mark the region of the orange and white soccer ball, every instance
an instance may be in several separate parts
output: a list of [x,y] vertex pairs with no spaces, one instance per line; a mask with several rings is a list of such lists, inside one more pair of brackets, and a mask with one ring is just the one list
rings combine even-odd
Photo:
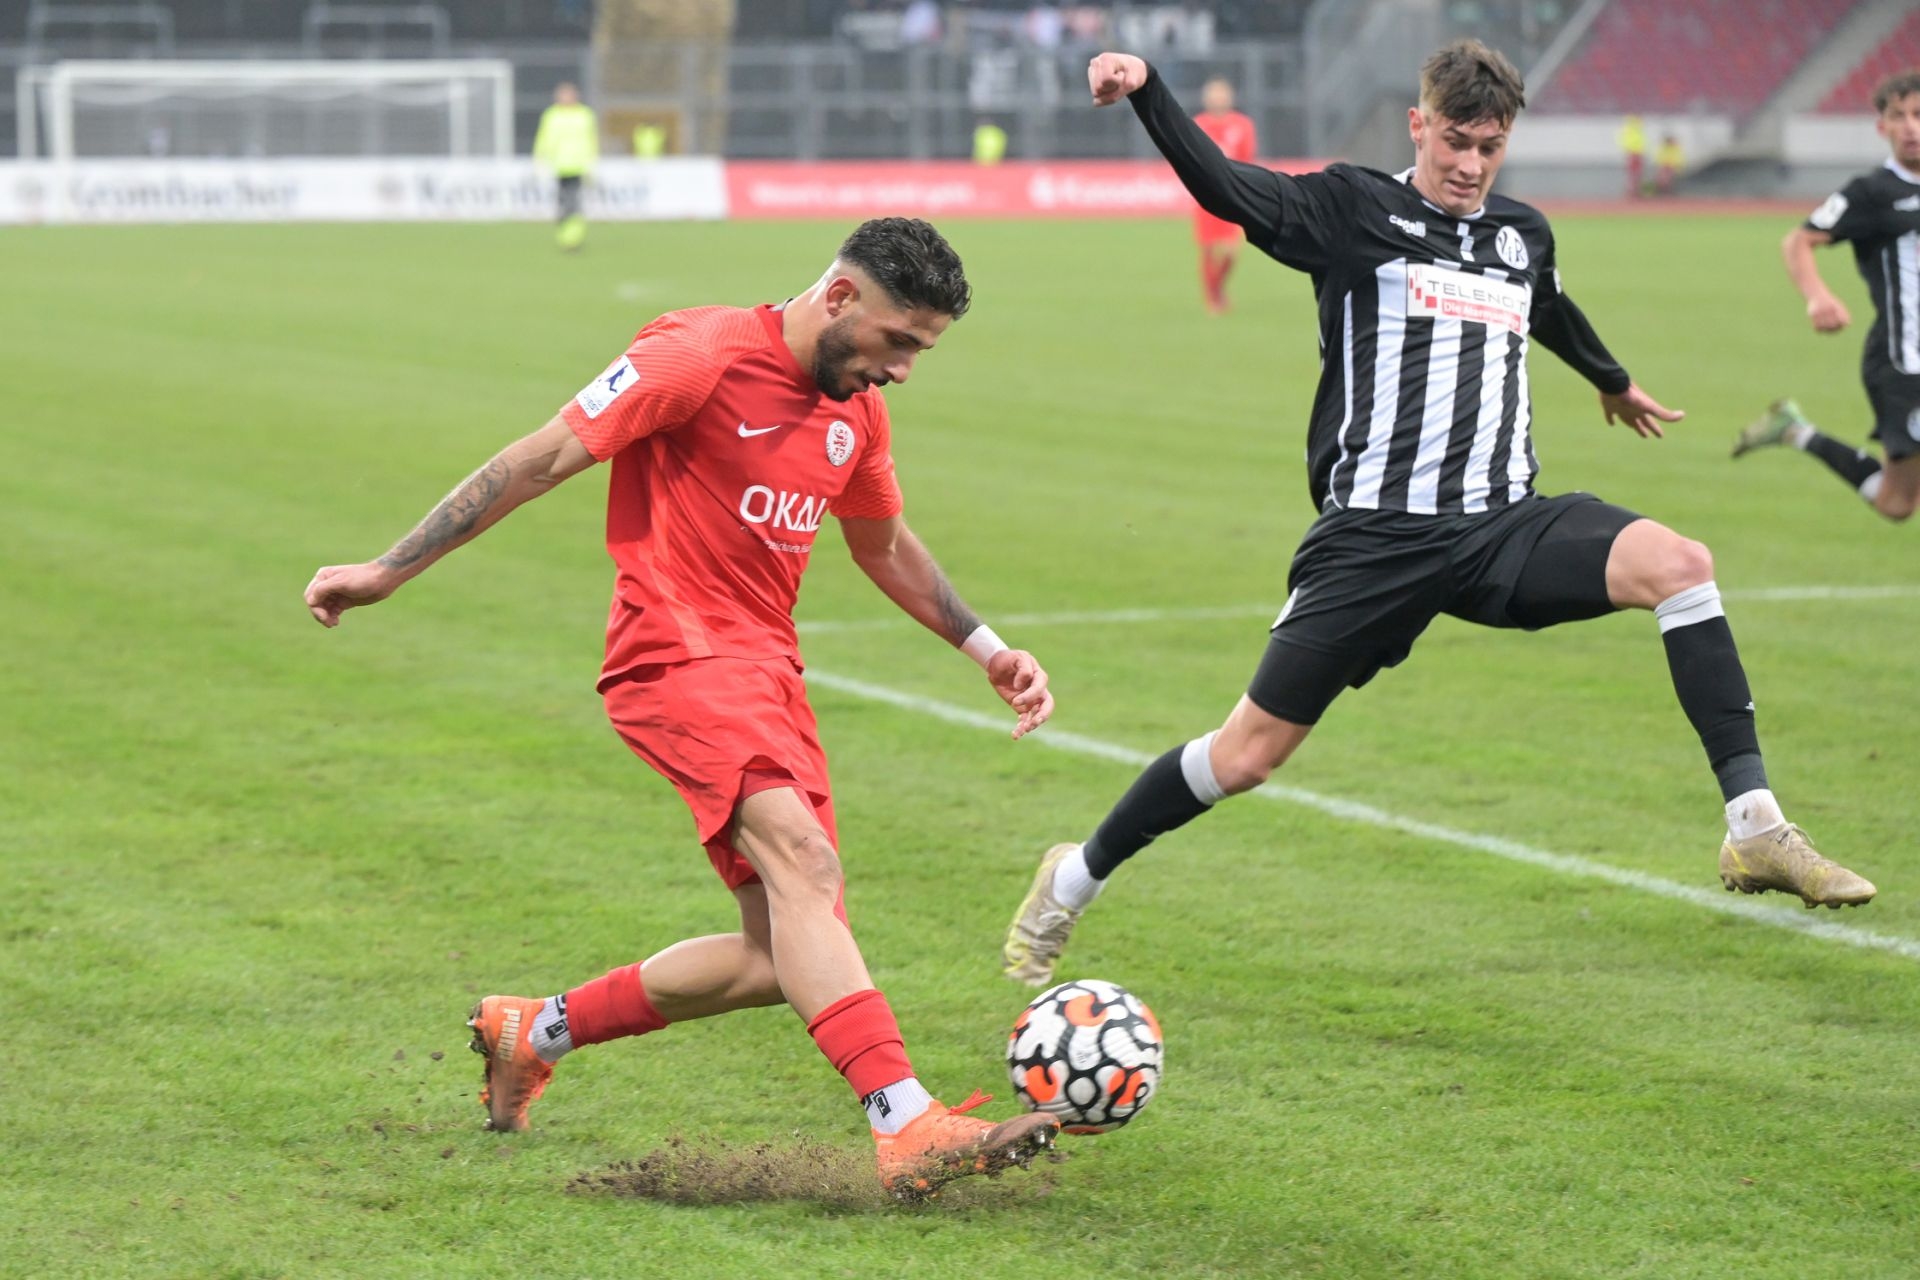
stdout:
[[1019,1016],[1008,1038],[1007,1059],[1011,1081],[1021,1102],[1031,1110],[1058,1116],[1066,1133],[1104,1134],[1131,1121],[1158,1092],[1163,1064],[1163,1039],[1152,1010],[1126,989],[1104,980],[1082,979],[1059,984],[1036,998]]

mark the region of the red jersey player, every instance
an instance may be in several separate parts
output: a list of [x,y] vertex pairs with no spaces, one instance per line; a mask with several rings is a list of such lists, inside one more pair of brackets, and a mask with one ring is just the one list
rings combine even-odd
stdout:
[[[1195,235],[1199,245],[1201,278],[1208,310],[1219,314],[1229,309],[1225,293],[1225,281],[1232,269],[1244,235],[1240,225],[1214,216],[1196,206],[1194,217]],[[1195,117],[1196,122],[1230,160],[1253,162],[1257,147],[1255,125],[1248,116],[1234,110],[1234,89],[1224,78],[1213,78],[1203,86],[1203,111]]]
[[823,516],[835,514],[855,561],[899,607],[982,664],[992,688],[1018,712],[1015,739],[1043,724],[1054,706],[1045,674],[1029,653],[1005,647],[962,601],[903,519],[881,386],[906,380],[915,362],[968,307],[971,293],[954,250],[927,222],[892,217],[862,224],[813,288],[783,306],[696,308],[660,316],[544,427],[505,449],[467,480],[385,556],[365,564],[321,568],[305,593],[315,619],[334,627],[345,609],[378,601],[517,507],[598,461],[611,460],[606,545],[618,569],[600,689],[612,723],[631,749],[672,783],[692,811],[708,857],[740,906],[740,931],[688,940],[547,1000],[489,995],[473,1009],[474,1048],[487,1058],[483,1096],[492,1129],[522,1130],[559,1057],[574,1048],[742,1008],[789,1003],[868,1110],[884,1186],[903,1199],[927,1194],[952,1177],[1025,1163],[1053,1141],[1058,1122],[1032,1113],[995,1125],[934,1102],[913,1075],[893,1013],[873,984],[846,921],[827,769],[803,685],[791,609]]

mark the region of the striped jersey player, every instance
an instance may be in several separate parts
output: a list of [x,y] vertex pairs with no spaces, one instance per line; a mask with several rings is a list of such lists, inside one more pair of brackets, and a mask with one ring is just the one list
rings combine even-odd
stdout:
[[1442,47],[1422,67],[1420,101],[1408,114],[1415,164],[1398,175],[1343,165],[1295,178],[1229,159],[1188,120],[1157,73],[1134,55],[1100,54],[1088,69],[1096,104],[1127,100],[1201,207],[1244,226],[1251,244],[1314,281],[1323,364],[1306,431],[1307,481],[1320,514],[1293,557],[1286,598],[1250,686],[1220,728],[1173,749],[1151,764],[1088,838],[1049,849],[1004,941],[1003,971],[1031,984],[1046,985],[1075,922],[1119,865],[1154,839],[1265,780],[1305,739],[1337,695],[1405,659],[1424,628],[1440,613],[1488,626],[1537,629],[1635,607],[1655,613],[1681,705],[1700,738],[1726,806],[1718,872],[1728,890],[1796,892],[1808,905],[1859,905],[1874,896],[1873,884],[1819,855],[1800,828],[1786,821],[1763,766],[1748,683],[1719,599],[1708,549],[1653,521],[1585,494],[1539,495],[1526,360],[1534,339],[1594,384],[1605,416],[1651,438],[1680,417],[1635,386],[1563,288],[1552,228],[1534,208],[1490,193],[1525,93],[1519,75],[1503,56],[1470,39]]
[[521,1130],[560,1058],[576,1048],[743,1008],[789,1003],[867,1110],[884,1187],[903,1199],[926,1195],[950,1178],[1025,1163],[1051,1143],[1059,1122],[1033,1113],[997,1125],[968,1114],[981,1095],[950,1109],[932,1099],[913,1074],[893,1012],[873,983],[846,920],[828,771],[804,687],[792,614],[800,580],[825,515],[835,516],[856,562],[898,606],[983,665],[990,685],[1018,714],[1014,738],[1042,725],[1053,709],[1045,673],[1028,653],[1006,647],[961,600],[903,519],[882,385],[905,382],[915,362],[969,306],[971,293],[957,255],[930,224],[893,217],[861,225],[812,289],[780,306],[695,308],[658,317],[541,429],[504,450],[461,485],[389,553],[367,564],[321,568],[305,594],[314,617],[332,627],[347,608],[375,603],[521,504],[602,460],[611,462],[605,544],[617,570],[599,689],[613,725],[632,751],[672,784],[693,814],[699,840],[741,913],[738,931],[686,940],[547,999],[489,995],[472,1010],[473,1047],[487,1059],[482,1096],[491,1129]]
[[1876,126],[1891,153],[1882,166],[1858,176],[1828,198],[1785,238],[1782,248],[1788,274],[1805,299],[1807,316],[1816,333],[1837,334],[1851,322],[1847,309],[1822,280],[1813,253],[1819,247],[1850,244],[1858,271],[1866,284],[1876,317],[1865,337],[1860,371],[1874,421],[1868,436],[1879,444],[1879,457],[1819,431],[1791,398],[1775,401],[1766,414],[1741,432],[1732,455],[1737,458],[1757,448],[1789,444],[1819,459],[1883,517],[1900,523],[1920,509],[1920,71],[1909,70],[1885,79],[1874,95]]

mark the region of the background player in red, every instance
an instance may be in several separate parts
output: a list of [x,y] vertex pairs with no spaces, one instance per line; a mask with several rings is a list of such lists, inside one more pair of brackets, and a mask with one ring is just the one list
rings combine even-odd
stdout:
[[1015,739],[1044,723],[1053,708],[1045,674],[1029,653],[1007,648],[966,606],[902,518],[882,385],[906,380],[915,362],[968,307],[971,293],[956,253],[926,222],[891,217],[858,227],[817,284],[782,306],[700,308],[663,315],[541,429],[509,446],[466,480],[386,555],[365,564],[321,568],[305,593],[314,618],[333,627],[347,608],[375,603],[522,504],[595,463],[611,459],[606,545],[618,568],[600,689],[615,729],[688,803],[711,862],[739,903],[740,931],[688,940],[547,1000],[491,995],[473,1009],[474,1048],[487,1058],[483,1096],[492,1129],[518,1130],[566,1051],[741,1008],[789,1003],[869,1112],[883,1184],[903,1198],[926,1194],[951,1177],[1024,1163],[1053,1140],[1058,1121],[1032,1113],[997,1125],[964,1114],[980,1096],[950,1110],[932,1099],[913,1075],[893,1013],[871,980],[843,913],[841,868],[825,761],[806,696],[791,610],[822,517],[834,513],[855,561],[898,606],[982,664],[992,688],[1018,712]]
[[[1245,237],[1240,225],[1215,216],[1196,206],[1194,213],[1195,235],[1199,245],[1200,269],[1207,309],[1217,314],[1229,309],[1224,287]],[[1206,82],[1202,94],[1203,109],[1194,119],[1230,160],[1253,162],[1257,151],[1256,129],[1250,117],[1234,110],[1234,90],[1228,80],[1216,77]]]

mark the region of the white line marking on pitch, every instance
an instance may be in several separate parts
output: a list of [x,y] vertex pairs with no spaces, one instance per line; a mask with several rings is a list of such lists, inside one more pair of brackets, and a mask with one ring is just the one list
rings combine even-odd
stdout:
[[[1580,857],[1541,850],[1510,839],[1459,830],[1395,814],[1372,806],[1270,782],[1250,793],[1270,801],[1312,809],[1336,818],[1397,831],[1575,877],[1596,879],[1778,928],[1787,929],[1863,949],[1886,951],[1920,961],[1920,941],[1864,930],[1826,920],[1803,910],[1783,910],[1761,905],[1752,899],[1679,883]],[[805,673],[808,683],[960,725],[1005,734],[1010,731],[1010,717],[983,713],[813,668]],[[1108,741],[1049,727],[1038,731],[1030,740],[1055,749],[1141,768],[1155,757]]]
[[[1008,626],[1034,626],[1113,625],[1164,622],[1274,618],[1280,609],[1278,603],[1181,608],[1140,608],[1099,611],[1071,611],[997,615],[995,621]],[[1920,597],[1920,585],[1840,586],[1809,585],[1725,590],[1722,597],[1731,601],[1778,602],[1883,600]],[[797,625],[802,634],[825,634],[893,629],[919,625],[911,619],[899,614],[869,619],[804,621]]]

